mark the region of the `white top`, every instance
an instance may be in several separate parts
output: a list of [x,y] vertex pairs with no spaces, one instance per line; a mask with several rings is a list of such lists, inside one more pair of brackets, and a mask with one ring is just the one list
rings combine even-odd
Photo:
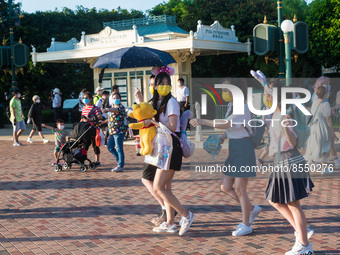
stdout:
[[[248,122],[251,118],[251,114],[247,105],[248,104],[244,104],[244,115],[235,115],[233,114],[226,118],[232,125],[230,128],[226,129],[226,131],[228,139],[239,139],[247,137],[250,137],[250,133],[251,135],[252,133],[251,127],[249,127]],[[232,104],[228,105],[228,108],[232,106],[230,105]],[[245,123],[245,126],[242,124]]]
[[[167,108],[165,113],[161,113],[159,116],[159,122],[161,122],[163,124],[169,124],[169,116],[172,115],[177,115],[177,125],[175,133],[176,132],[180,132],[180,108],[179,104],[175,98],[173,97],[171,97],[167,104]],[[158,105],[160,105],[161,101],[160,102],[159,100]]]
[[101,97],[100,99],[98,99],[97,103],[96,101],[96,106],[100,108],[101,108],[101,107],[103,100]]
[[[281,124],[281,121],[273,121],[273,123],[271,127],[270,128],[270,140],[269,151],[269,155],[272,156],[276,153],[278,153],[278,140],[281,132],[281,146],[280,151],[283,152],[293,149],[295,147],[288,143],[287,138],[284,134],[283,128]],[[281,117],[282,117],[280,112],[274,112],[273,117],[273,119],[278,119],[282,120]],[[288,127],[289,131],[294,134],[295,138],[297,136],[292,127]],[[293,126],[293,123],[291,121],[290,126]]]
[[[84,93],[82,92],[80,92],[78,98],[80,102],[82,102],[84,95]],[[81,113],[84,105],[81,103],[79,103],[79,110]]]
[[[315,100],[311,108],[311,112],[314,116],[316,114],[316,110],[324,115],[324,117],[328,117],[331,116],[331,110],[329,102],[327,101],[321,103],[321,101],[317,100]],[[320,103],[320,105],[318,109],[317,108]]]
[[52,107],[54,108],[63,106],[61,104],[61,96],[59,94],[55,94],[54,99],[53,97]]
[[178,86],[177,89],[176,93],[177,101],[180,102],[185,102],[186,100],[186,96],[189,96],[189,91],[188,87],[187,87],[183,85],[181,89],[181,86]]

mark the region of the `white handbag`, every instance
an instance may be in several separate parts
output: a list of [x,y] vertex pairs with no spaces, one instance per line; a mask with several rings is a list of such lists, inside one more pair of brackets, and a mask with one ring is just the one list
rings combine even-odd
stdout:
[[161,123],[160,122],[160,127],[156,129],[156,134],[153,140],[152,145],[153,149],[150,155],[146,155],[144,161],[145,163],[153,165],[160,169],[165,170],[169,170],[170,168],[171,157],[173,149],[172,142],[172,135],[171,137],[172,132],[165,126]]

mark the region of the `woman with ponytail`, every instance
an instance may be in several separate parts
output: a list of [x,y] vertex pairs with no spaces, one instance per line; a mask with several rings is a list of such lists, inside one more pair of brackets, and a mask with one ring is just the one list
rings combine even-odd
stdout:
[[[154,173],[153,188],[153,192],[163,199],[165,203],[167,220],[152,230],[155,232],[166,232],[173,233],[177,232],[177,227],[174,221],[175,210],[183,217],[180,223],[181,227],[179,231],[179,235],[183,235],[189,228],[195,218],[195,214],[186,210],[180,203],[171,190],[172,179],[173,179],[175,172],[181,170],[183,152],[179,140],[175,135],[171,135],[173,143],[173,150],[171,155],[170,168],[169,170],[159,169],[152,165],[147,165],[144,172]],[[171,79],[168,71],[169,67],[165,67],[158,73],[155,79],[153,99],[152,100],[152,104],[157,113],[153,120],[145,120],[145,126],[154,125],[160,128],[160,122],[179,137],[180,135],[180,107],[178,101],[171,95]]]

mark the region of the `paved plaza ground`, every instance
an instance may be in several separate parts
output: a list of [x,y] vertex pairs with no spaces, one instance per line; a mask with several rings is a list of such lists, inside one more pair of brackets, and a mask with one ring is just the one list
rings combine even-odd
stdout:
[[[196,219],[187,233],[181,237],[176,234],[161,234],[153,232],[150,220],[160,209],[141,182],[143,158],[135,156],[135,147],[130,145],[125,145],[126,161],[125,173],[111,173],[111,168],[115,166],[113,156],[102,146],[101,167],[84,173],[79,171],[79,167],[75,166],[70,170],[55,173],[51,165],[53,161],[53,142],[43,145],[40,141],[30,145],[25,142],[23,147],[13,147],[11,141],[1,140],[0,145],[0,255],[11,254],[171,254],[281,254],[290,249],[294,243],[293,230],[278,212],[272,208],[264,198],[268,174],[260,174],[249,182],[249,195],[253,203],[262,206],[263,210],[253,224],[253,233],[243,237],[232,237],[231,233],[241,221],[240,207],[227,196],[218,190],[220,174],[196,174],[190,167],[190,163],[198,165],[211,161],[211,156],[201,149],[197,149],[191,161],[185,159],[182,171],[176,173],[173,185],[173,191],[186,208],[196,213]],[[339,200],[340,192],[340,169],[335,174],[323,176],[319,173],[313,173],[312,177],[315,187],[311,196],[302,201],[309,226],[316,231],[310,241],[317,254],[339,254],[340,240],[339,234],[340,230]],[[216,163],[223,164],[228,152],[224,150],[215,159]],[[94,157],[90,148],[90,159]],[[176,222],[181,219],[177,215]]]

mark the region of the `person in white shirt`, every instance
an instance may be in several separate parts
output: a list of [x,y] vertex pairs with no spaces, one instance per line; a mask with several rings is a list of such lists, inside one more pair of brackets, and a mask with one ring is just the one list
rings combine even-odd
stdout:
[[80,92],[78,97],[79,103],[79,109],[78,107],[79,112],[82,112],[82,110],[84,106],[83,100],[84,94],[85,93],[87,89],[86,88],[82,88],[81,92]]
[[189,91],[188,87],[184,85],[184,80],[183,78],[179,78],[178,81],[178,87],[176,93],[176,98],[180,105],[180,106],[181,116],[183,112],[189,109]]
[[54,96],[52,100],[52,105],[54,112],[54,120],[56,123],[56,120],[61,118],[62,111],[62,107],[61,103],[62,103],[61,93],[60,89],[56,88],[52,91]]
[[176,171],[180,171],[181,169],[183,152],[181,146],[178,136],[180,136],[180,112],[179,105],[175,98],[171,94],[171,80],[169,74],[166,72],[161,72],[155,77],[154,92],[152,102],[153,108],[158,111],[154,119],[150,119],[144,120],[145,128],[152,124],[159,128],[161,123],[167,127],[172,132],[177,136],[171,135],[173,146],[169,170],[160,169],[152,165],[147,165],[143,174],[143,179],[145,173],[154,178],[149,178],[153,183],[153,192],[163,199],[165,203],[167,219],[160,226],[153,229],[154,232],[168,232],[173,233],[177,232],[177,227],[174,221],[175,209],[182,217],[180,225],[179,235],[183,235],[189,228],[195,218],[195,214],[185,209],[172,192],[171,187],[172,180]]
[[[221,191],[228,195],[236,201],[241,204],[242,216],[242,222],[232,233],[233,236],[242,236],[252,233],[252,223],[257,215],[261,212],[262,208],[257,205],[252,205],[247,193],[247,186],[249,178],[256,176],[256,168],[255,150],[251,139],[252,129],[246,124],[245,126],[241,123],[247,123],[252,118],[247,104],[244,102],[244,115],[233,115],[233,104],[229,104],[230,108],[226,117],[227,122],[221,123],[217,123],[213,120],[201,119],[194,119],[190,121],[190,124],[194,126],[203,125],[226,130],[226,134],[221,136],[220,143],[223,143],[226,136],[229,140],[229,155],[225,162],[225,165],[228,170],[223,172],[221,183]],[[230,102],[232,101],[232,95],[230,90],[225,90],[223,97],[225,101]],[[247,87],[245,83],[239,83],[238,86],[242,91],[246,99]],[[252,169],[250,172],[242,171],[246,168]],[[224,83],[229,83],[227,79]],[[236,81],[231,84],[237,84]]]

